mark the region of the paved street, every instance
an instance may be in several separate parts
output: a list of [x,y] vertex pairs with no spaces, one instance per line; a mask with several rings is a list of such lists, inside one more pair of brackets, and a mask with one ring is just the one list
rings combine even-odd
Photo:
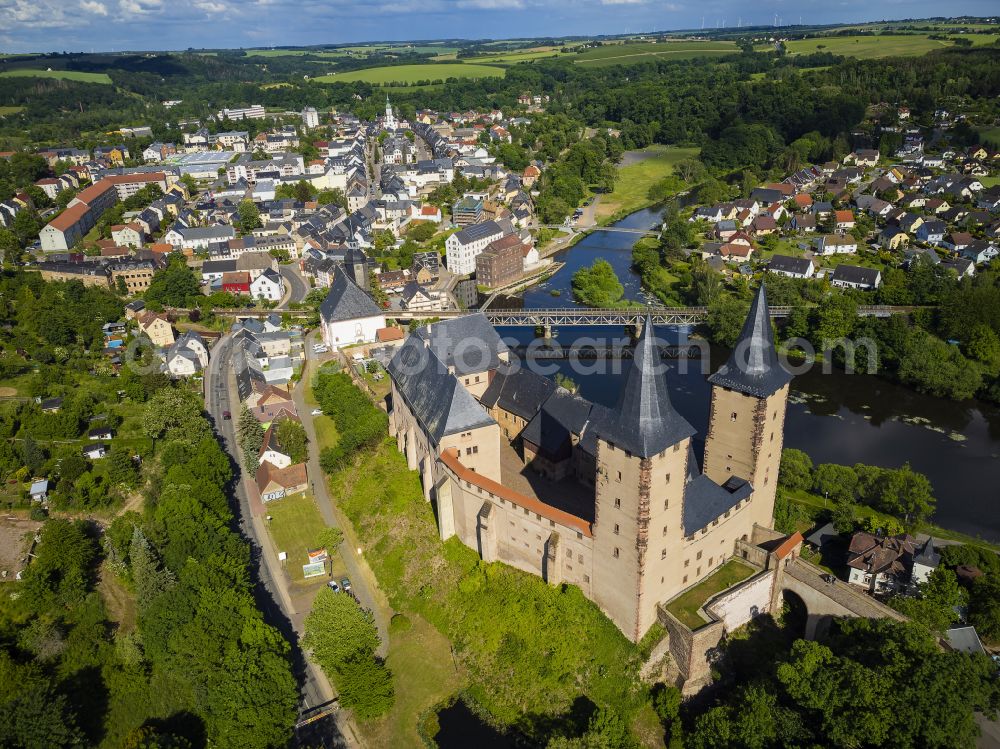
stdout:
[[[232,491],[237,501],[239,526],[242,534],[251,545],[252,573],[256,581],[255,597],[268,622],[280,629],[292,647],[293,664],[300,687],[300,712],[328,706],[335,701],[333,690],[322,671],[306,659],[299,646],[302,618],[294,608],[278,561],[266,538],[263,518],[252,512],[251,497],[240,468],[240,459],[235,432],[235,420],[225,419],[222,412],[238,413],[239,401],[231,365],[232,350],[230,336],[226,333],[213,348],[205,377],[205,391],[206,409],[214,421],[217,433],[234,464],[235,475]],[[353,747],[359,745],[354,730],[338,715],[338,728],[327,722],[337,734],[324,737],[329,746]]]
[[280,273],[285,283],[289,288],[291,293],[287,295],[278,308],[285,309],[293,302],[301,302],[308,293],[309,289],[308,283],[304,280],[295,264],[278,266]]

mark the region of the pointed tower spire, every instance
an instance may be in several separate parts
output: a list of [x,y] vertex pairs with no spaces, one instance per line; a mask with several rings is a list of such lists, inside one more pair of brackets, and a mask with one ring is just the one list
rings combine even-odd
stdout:
[[694,434],[695,430],[673,407],[670,400],[665,368],[655,342],[655,333],[651,317],[647,315],[641,337],[634,351],[634,360],[616,408],[596,431],[598,436],[642,458],[650,457]]
[[755,296],[738,340],[727,362],[714,374],[708,378],[710,383],[757,397],[766,398],[792,380],[792,375],[782,367],[777,357],[765,287],[762,282]]

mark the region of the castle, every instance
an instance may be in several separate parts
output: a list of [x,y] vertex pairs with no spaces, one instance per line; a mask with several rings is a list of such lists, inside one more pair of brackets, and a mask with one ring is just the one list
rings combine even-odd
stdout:
[[671,405],[665,368],[647,319],[616,407],[610,410],[557,387],[548,379],[519,366],[483,314],[470,315],[421,327],[400,347],[387,367],[392,381],[389,427],[410,468],[420,473],[425,499],[435,502],[441,539],[456,536],[488,561],[500,561],[540,576],[551,584],[572,583],[599,606],[631,640],[638,641],[657,619],[657,606],[707,577],[734,554],[735,544],[752,538],[755,526],[771,527],[790,375],[780,366],[775,348],[764,286],[757,293],[737,344],[727,363],[708,378],[712,386],[709,423],[701,467],[691,444],[695,430]]

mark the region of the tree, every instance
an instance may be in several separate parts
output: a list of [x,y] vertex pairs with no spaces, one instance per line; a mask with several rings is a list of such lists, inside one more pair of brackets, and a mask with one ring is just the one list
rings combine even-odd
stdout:
[[607,261],[599,259],[592,266],[580,268],[572,277],[572,287],[575,299],[586,306],[601,308],[613,307],[619,303],[624,294],[624,288],[616,275],[612,266]]
[[341,704],[350,709],[362,720],[370,720],[385,714],[391,709],[394,699],[394,690],[391,673],[381,661],[355,652],[337,667],[335,680]]
[[836,504],[831,515],[830,519],[837,533],[842,534],[852,533],[856,526],[857,506],[850,502],[844,501]]
[[243,234],[249,234],[254,230],[259,228],[263,225],[260,216],[259,210],[254,202],[249,199],[244,199],[238,204],[237,211],[240,229]]
[[894,596],[889,601],[890,605],[913,620],[923,625],[936,634],[942,634],[959,620],[958,608],[966,604],[966,594],[959,584],[954,572],[943,567],[939,567],[931,572],[926,582],[918,584],[916,596]]
[[344,536],[343,532],[340,528],[330,527],[325,527],[318,535],[316,543],[319,548],[325,548],[331,555],[335,554],[338,547],[343,542]]
[[237,440],[243,456],[243,466],[250,476],[255,476],[259,463],[259,456],[263,444],[264,430],[261,424],[251,411],[246,403],[242,404],[237,426]]
[[130,570],[136,593],[136,604],[141,613],[146,611],[157,597],[171,588],[175,582],[174,574],[168,569],[162,568],[157,554],[137,524],[134,528],[129,551]]
[[303,643],[313,654],[316,659],[328,674],[357,653],[373,657],[379,645],[379,638],[372,614],[359,606],[352,597],[324,588],[316,598],[305,622],[306,633]]
[[0,746],[16,749],[33,749],[37,747],[76,747],[84,744],[84,738],[76,723],[76,717],[65,695],[59,693],[52,682],[36,664],[30,663],[22,665],[15,662],[5,649],[0,649]]
[[304,427],[300,422],[289,419],[285,419],[279,422],[276,429],[276,435],[279,443],[289,456],[293,463],[302,463],[308,459],[308,440]]
[[109,468],[109,478],[113,483],[126,489],[135,489],[139,479],[139,469],[136,461],[130,451],[117,444],[113,448],[108,460]]
[[892,513],[913,523],[923,522],[933,513],[936,503],[930,482],[925,475],[915,472],[907,462],[901,468],[884,472],[879,483],[879,499],[880,509]]
[[850,467],[834,464],[825,463],[816,467],[813,477],[813,489],[816,493],[829,498],[837,502],[849,502],[853,500],[858,481],[857,475]]
[[183,257],[178,254],[172,254],[166,267],[155,272],[149,287],[143,295],[146,303],[159,306],[184,307],[191,305],[193,301],[201,297],[201,290],[200,285],[191,268],[188,267]]
[[970,596],[969,621],[986,641],[996,644],[1000,642],[1000,575],[993,573],[977,578],[973,583]]
[[786,488],[794,490],[805,490],[811,487],[813,483],[813,463],[811,458],[803,451],[791,448],[787,448],[782,451],[779,474],[779,484]]
[[707,324],[713,342],[728,348],[734,347],[744,324],[748,308],[746,304],[731,296],[723,295],[708,307],[708,315]]

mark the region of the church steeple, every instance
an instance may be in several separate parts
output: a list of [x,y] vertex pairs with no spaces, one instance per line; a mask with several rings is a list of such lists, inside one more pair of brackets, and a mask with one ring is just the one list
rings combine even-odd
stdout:
[[777,357],[765,287],[762,282],[755,296],[738,340],[727,362],[715,373],[708,378],[710,383],[756,397],[766,398],[790,382],[793,376],[782,367]]
[[633,363],[616,407],[608,420],[597,429],[598,436],[642,458],[648,458],[693,435],[696,431],[673,407],[670,400],[665,366],[656,347],[655,333],[651,317],[647,316],[641,337],[635,349]]

